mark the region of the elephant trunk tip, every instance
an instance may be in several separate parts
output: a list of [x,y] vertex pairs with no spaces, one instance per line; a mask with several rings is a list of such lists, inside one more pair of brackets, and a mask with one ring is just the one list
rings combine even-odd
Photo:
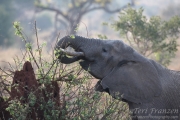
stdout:
[[60,48],[61,51],[70,56],[84,56],[84,53],[82,52],[71,51],[64,49]]

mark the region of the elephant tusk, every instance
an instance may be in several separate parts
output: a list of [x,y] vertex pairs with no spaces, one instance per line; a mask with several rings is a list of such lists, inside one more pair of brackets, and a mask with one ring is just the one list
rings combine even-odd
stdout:
[[60,48],[60,50],[70,56],[84,56],[84,53],[82,52],[69,51],[64,49]]

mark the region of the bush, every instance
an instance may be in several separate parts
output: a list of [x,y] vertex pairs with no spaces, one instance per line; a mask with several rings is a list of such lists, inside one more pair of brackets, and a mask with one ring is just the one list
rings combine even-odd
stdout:
[[[151,58],[164,65],[167,66],[172,58],[175,57],[175,53],[177,50],[177,41],[179,32],[180,24],[180,17],[176,16],[172,17],[170,20],[166,21],[160,20],[162,19],[158,16],[154,16],[149,18],[144,15],[143,14],[143,9],[141,8],[137,10],[133,9],[130,7],[119,13],[119,17],[118,20],[114,20],[111,25],[119,34],[120,35],[125,39],[128,44],[134,48],[140,53],[145,56]],[[104,23],[104,25],[108,25],[108,23]]]
[[18,57],[14,59],[16,66],[14,69],[9,63],[10,67],[7,71],[1,68],[2,74],[2,78],[0,82],[1,88],[1,96],[7,106],[2,109],[6,112],[11,113],[4,116],[4,114],[1,118],[9,119],[10,118],[19,120],[30,119],[61,120],[76,120],[91,119],[95,120],[114,119],[120,119],[125,120],[130,119],[128,112],[128,106],[124,103],[118,100],[112,99],[108,94],[104,93],[95,92],[92,81],[93,78],[87,73],[80,68],[76,63],[70,66],[59,63],[57,59],[54,55],[54,50],[47,58],[43,52],[45,44],[39,45],[38,35],[35,22],[36,47],[33,46],[31,42],[27,40],[24,36],[21,28],[19,22],[14,22],[15,33],[24,41],[26,48],[24,52],[22,52],[23,58],[21,59]]

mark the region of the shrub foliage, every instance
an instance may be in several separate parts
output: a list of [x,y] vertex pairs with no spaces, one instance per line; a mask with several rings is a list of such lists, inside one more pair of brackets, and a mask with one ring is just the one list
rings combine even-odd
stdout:
[[[116,119],[127,120],[131,118],[129,116],[128,105],[118,100],[113,99],[109,94],[96,92],[94,91],[93,78],[76,64],[66,65],[60,63],[54,54],[57,51],[52,50],[48,55],[44,54],[46,43],[40,44],[38,37],[38,33],[35,21],[34,25],[36,40],[36,47],[33,42],[27,39],[23,32],[19,22],[14,22],[15,34],[19,36],[25,44],[25,50],[21,51],[22,57],[18,57],[14,58],[15,65],[14,67],[8,63],[9,67],[8,69],[0,68],[1,72],[0,79],[0,119],[4,119],[27,120],[35,119],[56,120],[109,120]],[[176,16],[167,21],[160,20],[160,17],[152,17],[149,19],[143,15],[143,9],[136,10],[129,8],[121,12],[118,20],[113,22],[112,26],[116,30],[123,36],[125,37],[128,43],[142,54],[152,58],[165,65],[169,64],[171,58],[174,57],[177,50],[177,43],[176,41],[178,37],[180,22],[180,18]],[[101,38],[106,38],[108,37],[100,35]],[[59,36],[57,38],[58,41]]]
[[117,119],[122,119],[126,120],[129,119],[128,110],[128,106],[124,103],[118,100],[112,99],[108,94],[104,93],[95,92],[92,77],[87,73],[82,70],[76,63],[70,66],[59,63],[57,59],[54,55],[54,49],[48,57],[43,53],[46,44],[39,44],[38,35],[35,21],[35,26],[36,46],[23,35],[22,29],[19,22],[14,22],[15,34],[19,36],[25,44],[26,49],[22,53],[23,58],[18,57],[14,59],[15,63],[15,67],[9,64],[9,68],[8,70],[1,68],[2,74],[1,73],[2,78],[0,82],[1,88],[1,99],[0,104],[6,105],[0,109],[0,111],[4,114],[0,114],[0,119],[7,119],[11,118],[17,120],[32,120],[36,119],[43,120],[41,119],[50,120],[88,120],[92,119],[92,120]]
[[[162,20],[161,17],[157,16],[153,16],[149,18],[143,14],[143,9],[141,8],[137,10],[134,9],[130,7],[120,12],[119,15],[118,19],[113,21],[111,25],[126,41],[129,45],[136,49],[138,52],[147,57],[151,58],[164,65],[167,66],[172,58],[175,57],[175,53],[177,50],[177,39],[179,38],[180,18],[179,16],[175,16],[171,18],[167,21]],[[103,24],[108,25],[108,22]]]

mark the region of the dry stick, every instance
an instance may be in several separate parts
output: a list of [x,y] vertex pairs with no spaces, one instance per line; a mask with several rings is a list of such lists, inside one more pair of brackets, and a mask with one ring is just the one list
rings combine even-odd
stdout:
[[8,64],[12,70],[13,71],[15,71],[11,64],[8,62]]
[[[106,120],[107,118],[110,114],[111,113],[107,113],[104,115],[103,116],[101,119],[102,120]],[[109,106],[107,109],[110,108]],[[112,106],[112,105],[113,104],[109,105]]]
[[[35,63],[38,69],[40,69],[40,68],[33,54],[32,50],[28,51],[30,52],[27,52],[29,56],[30,59],[30,55],[33,59],[33,60]],[[40,72],[41,74],[41,71]]]
[[16,72],[9,69],[6,71],[8,71],[13,74]]
[[17,60],[17,66],[19,66],[21,64],[18,56],[17,55],[15,56]]
[[[77,96],[73,96],[76,95],[76,92],[72,92],[74,93],[70,95],[66,100],[67,101],[69,101],[75,98]],[[74,91],[78,91],[80,88],[81,87],[77,87]],[[67,92],[67,91],[66,90],[66,92]]]
[[[56,40],[55,45],[57,45],[58,40],[60,36],[60,32],[59,32]],[[52,57],[54,61],[54,52],[55,52],[54,48],[52,48],[52,52],[53,56]]]
[[62,69],[61,67],[62,71],[61,74],[64,72],[67,66],[66,64],[64,68],[63,67],[63,63],[62,65]]
[[17,63],[15,58],[13,58],[15,64],[16,70],[18,70]]
[[[29,52],[33,59],[35,63],[38,68],[39,70],[40,68],[33,54],[32,50],[29,51]],[[41,72],[41,71],[40,70],[40,72]]]
[[[37,31],[36,20],[34,23],[35,27],[34,25],[35,29],[35,33],[37,42],[38,52],[39,50],[39,57],[40,55],[39,60],[41,67],[42,69],[42,62],[41,58],[42,52],[41,54],[42,49],[40,49],[39,44],[39,40]],[[42,71],[44,74],[43,68]]]
[[[39,70],[39,66],[35,58],[31,49],[29,51],[31,55],[32,56],[35,63]],[[27,42],[24,36],[23,35],[22,31],[20,29],[16,28],[21,35],[21,36],[24,41],[26,45],[27,43]]]
[[[1,94],[3,96],[3,94],[6,94],[7,95],[8,94],[8,95],[11,95],[11,91],[6,87],[11,85],[5,84],[4,82],[1,82],[2,85],[2,93]],[[8,93],[6,94],[6,93]]]
[[55,69],[52,80],[54,80],[56,73],[57,72],[58,64],[56,64]]
[[82,67],[81,69],[78,69],[80,70],[75,73],[78,77],[81,73],[82,73],[83,69]]
[[128,33],[126,33],[126,38],[129,43],[132,48],[133,46],[128,36]]
[[[58,59],[54,60],[51,66],[47,72],[44,76],[43,79],[44,79],[51,70],[54,65],[57,61],[57,60]],[[54,74],[56,73],[55,71]]]
[[24,55],[22,49],[20,49],[21,51],[21,53],[23,57],[21,61],[22,64],[23,60],[25,61],[25,57],[27,53],[27,50]]
[[[33,59],[33,60],[35,63],[38,69],[40,69],[40,68],[33,54],[32,49],[30,49],[28,53],[30,53],[29,57],[31,55]],[[42,75],[41,71],[40,72]]]
[[51,43],[51,47],[52,53],[50,54],[51,53],[47,51],[49,50],[45,51],[49,54],[47,55],[50,55],[54,61],[54,48],[52,44]]
[[[55,70],[53,75],[53,81],[55,77],[56,71],[57,71],[58,65],[56,65]],[[57,44],[58,41],[58,39],[60,37],[60,32],[59,32],[56,40],[56,43],[55,44]],[[53,52],[52,54],[53,54],[52,57],[53,58],[53,61],[56,60],[54,59],[54,48],[52,48],[52,52]],[[58,61],[56,61],[57,63]],[[57,59],[56,59],[57,60]]]
[[[59,37],[60,37],[61,33],[59,32],[56,40],[55,45],[57,45]],[[53,50],[54,52],[54,49]]]
[[84,24],[86,28],[87,36],[88,38],[88,29],[85,23],[81,21],[81,23],[83,23]]
[[9,74],[0,67],[0,70],[6,74],[7,75],[13,78],[14,77],[10,75],[12,74]]
[[[65,100],[68,101],[69,101],[75,98],[75,97],[78,98],[80,98],[77,96],[80,96],[78,91],[78,95],[76,96],[74,96],[79,89],[80,91],[80,87],[82,86],[80,86],[75,89],[77,90],[73,90],[76,92],[72,92],[74,93],[67,99]],[[75,103],[73,107],[69,112],[68,110],[68,113],[72,113],[72,111],[80,110],[79,106],[78,105],[75,109]],[[67,92],[67,91],[66,90],[66,92]]]
[[9,67],[13,70],[11,71],[15,71],[11,64],[10,63],[5,61],[0,61],[3,62],[9,65]]
[[[32,49],[30,49],[28,53],[30,53],[29,58],[31,54],[31,56],[32,56],[35,63],[39,70],[40,68],[33,54]],[[25,42],[27,45],[27,41],[23,35],[22,31],[21,31],[18,29],[17,29],[19,33],[20,33],[22,38]],[[41,72],[41,71],[40,70],[40,72]]]
[[[33,60],[35,63],[38,69],[40,69],[39,65],[38,64],[33,54],[32,49],[30,49],[28,53],[29,56],[31,55],[33,59]],[[40,70],[40,73],[42,77],[42,71]],[[29,54],[30,52],[30,55]]]
[[57,61],[57,58],[54,62],[53,60],[53,63],[47,72],[42,78],[43,79],[46,77],[51,70],[54,65]]
[[159,47],[159,48],[156,49],[152,51],[148,54],[146,56],[148,57],[155,52],[160,50],[163,49]]
[[[74,72],[73,70],[68,73],[56,79],[56,81],[63,81],[63,80],[60,80],[68,76],[70,74]],[[71,79],[69,81],[72,81]],[[68,80],[67,81],[68,81]]]

